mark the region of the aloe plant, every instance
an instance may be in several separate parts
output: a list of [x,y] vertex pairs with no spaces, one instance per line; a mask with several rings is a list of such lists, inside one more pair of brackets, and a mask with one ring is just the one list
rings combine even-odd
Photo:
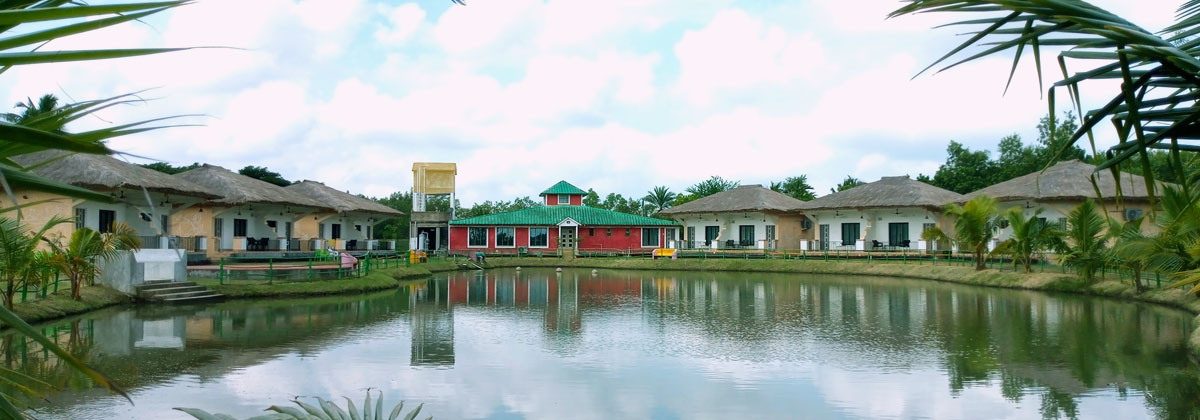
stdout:
[[[346,407],[342,408],[335,403],[318,397],[314,397],[316,404],[308,404],[296,399],[291,401],[299,407],[281,406],[273,405],[265,410],[274,413],[247,418],[246,420],[364,420],[414,420],[423,407],[423,403],[400,418],[404,411],[404,405],[403,401],[395,405],[385,417],[385,407],[381,391],[373,406],[370,389],[368,390],[360,411],[349,397],[343,397],[346,401]],[[225,414],[213,414],[201,409],[191,408],[174,408],[200,420],[236,420],[236,418]],[[425,419],[432,419],[432,416]]]

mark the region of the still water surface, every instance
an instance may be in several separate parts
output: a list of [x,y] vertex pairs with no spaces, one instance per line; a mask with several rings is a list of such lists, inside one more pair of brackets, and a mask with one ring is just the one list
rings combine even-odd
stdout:
[[[1154,306],[1083,297],[969,287],[940,283],[868,277],[717,273],[684,273],[570,270],[563,273],[533,269],[448,274],[395,291],[370,295],[282,301],[230,302],[201,307],[118,309],[47,327],[46,331],[126,386],[135,404],[70,379],[71,390],[54,394],[38,416],[45,419],[185,419],[170,407],[191,406],[248,418],[296,396],[350,396],[360,402],[366,387],[381,389],[389,401],[421,402],[435,419],[589,419],[803,418],[826,419],[893,418],[997,419],[1077,418],[1081,419],[1200,418],[1200,370],[1186,357],[1185,342],[1194,322],[1189,314]],[[7,365],[68,383],[64,369],[29,342],[9,335],[3,337]]]

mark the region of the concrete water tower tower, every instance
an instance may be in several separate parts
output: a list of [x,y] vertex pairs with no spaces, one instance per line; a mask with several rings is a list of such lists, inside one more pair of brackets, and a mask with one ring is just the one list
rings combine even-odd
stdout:
[[455,218],[454,209],[457,168],[455,163],[442,163],[418,162],[413,164],[413,204],[410,227],[410,250],[441,251],[448,250],[449,221]]

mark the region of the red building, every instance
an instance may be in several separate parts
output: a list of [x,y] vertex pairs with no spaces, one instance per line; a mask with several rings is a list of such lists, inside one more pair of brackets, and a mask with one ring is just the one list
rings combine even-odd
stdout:
[[520,252],[537,253],[557,252],[559,248],[598,252],[649,253],[654,249],[672,246],[679,225],[675,222],[585,206],[581,203],[586,192],[563,180],[541,193],[543,205],[515,211],[455,220],[450,222],[449,244],[451,253],[462,254],[481,252],[488,254],[516,254]]

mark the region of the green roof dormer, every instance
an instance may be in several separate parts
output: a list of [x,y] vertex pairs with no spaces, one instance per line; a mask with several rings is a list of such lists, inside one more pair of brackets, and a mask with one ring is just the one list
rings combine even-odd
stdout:
[[565,181],[561,181],[539,194],[539,196],[560,195],[587,195],[587,192]]

